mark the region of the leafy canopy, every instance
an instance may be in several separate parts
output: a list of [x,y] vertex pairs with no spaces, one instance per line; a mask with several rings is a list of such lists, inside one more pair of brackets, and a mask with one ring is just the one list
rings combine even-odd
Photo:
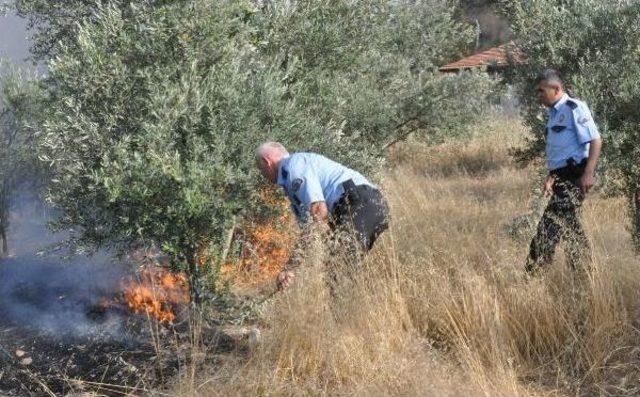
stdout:
[[[483,109],[484,100],[492,85],[489,78],[472,74],[444,77],[438,74],[435,66],[456,57],[472,39],[472,31],[454,20],[452,3],[446,0],[402,1],[367,0],[363,1],[329,0],[309,2],[269,1],[260,6],[248,1],[213,0],[179,1],[125,1],[70,2],[69,9],[41,0],[21,0],[16,3],[21,12],[45,23],[37,25],[41,31],[58,35],[54,43],[38,32],[35,47],[50,58],[47,77],[40,83],[45,94],[38,153],[53,171],[48,197],[61,212],[55,227],[71,231],[71,243],[78,247],[113,247],[125,250],[133,244],[155,244],[174,255],[174,262],[194,264],[203,244],[218,248],[235,218],[260,210],[260,181],[254,168],[254,148],[265,139],[279,139],[293,151],[315,150],[365,172],[374,171],[383,161],[383,147],[411,132],[431,135],[443,130],[463,131],[467,123]],[[58,13],[75,15],[73,23]]]

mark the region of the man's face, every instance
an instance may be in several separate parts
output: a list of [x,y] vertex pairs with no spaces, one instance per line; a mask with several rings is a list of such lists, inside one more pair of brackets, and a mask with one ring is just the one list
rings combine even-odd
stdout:
[[269,159],[263,157],[257,160],[257,165],[262,175],[268,180],[273,183],[277,183],[277,168],[273,162],[269,161]]
[[555,102],[560,99],[562,90],[558,85],[552,84],[545,81],[541,81],[537,86],[536,90],[539,100],[541,104],[547,107],[552,107]]

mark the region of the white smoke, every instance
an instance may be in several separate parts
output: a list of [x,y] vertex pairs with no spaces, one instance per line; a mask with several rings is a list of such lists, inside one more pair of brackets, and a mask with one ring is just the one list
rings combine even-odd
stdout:
[[104,299],[112,299],[119,292],[121,279],[126,272],[126,265],[112,261],[106,253],[89,257],[76,257],[70,260],[66,260],[54,255],[37,255],[43,248],[59,240],[61,236],[53,236],[46,228],[43,207],[32,202],[21,207],[12,213],[9,235],[10,257],[0,260],[0,325],[13,325],[33,328],[56,333],[80,335],[88,333],[103,333],[113,335],[119,335],[122,321],[118,313],[107,310],[97,316],[91,315]]

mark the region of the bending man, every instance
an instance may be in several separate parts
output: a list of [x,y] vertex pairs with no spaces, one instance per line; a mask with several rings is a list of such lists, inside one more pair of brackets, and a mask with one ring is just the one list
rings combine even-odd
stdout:
[[[318,227],[334,231],[343,229],[351,231],[353,237],[357,242],[361,251],[365,253],[369,251],[380,234],[388,228],[388,206],[380,191],[363,176],[357,172],[318,154],[310,153],[299,153],[289,154],[284,146],[276,142],[266,142],[258,148],[256,154],[258,167],[265,178],[283,187],[295,214],[304,231],[313,230]],[[286,288],[293,280],[293,274],[290,268],[286,268],[278,277],[280,288]]]

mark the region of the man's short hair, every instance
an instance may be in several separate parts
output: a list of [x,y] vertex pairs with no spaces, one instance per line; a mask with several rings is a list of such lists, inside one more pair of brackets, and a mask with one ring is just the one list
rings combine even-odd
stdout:
[[268,141],[260,145],[255,154],[258,159],[262,157],[268,152],[274,151],[282,153],[286,155],[289,154],[287,150],[281,143],[272,141]]
[[544,82],[558,84],[561,88],[563,85],[563,83],[561,75],[559,71],[552,68],[548,68],[541,71],[537,76],[535,82],[537,84]]

